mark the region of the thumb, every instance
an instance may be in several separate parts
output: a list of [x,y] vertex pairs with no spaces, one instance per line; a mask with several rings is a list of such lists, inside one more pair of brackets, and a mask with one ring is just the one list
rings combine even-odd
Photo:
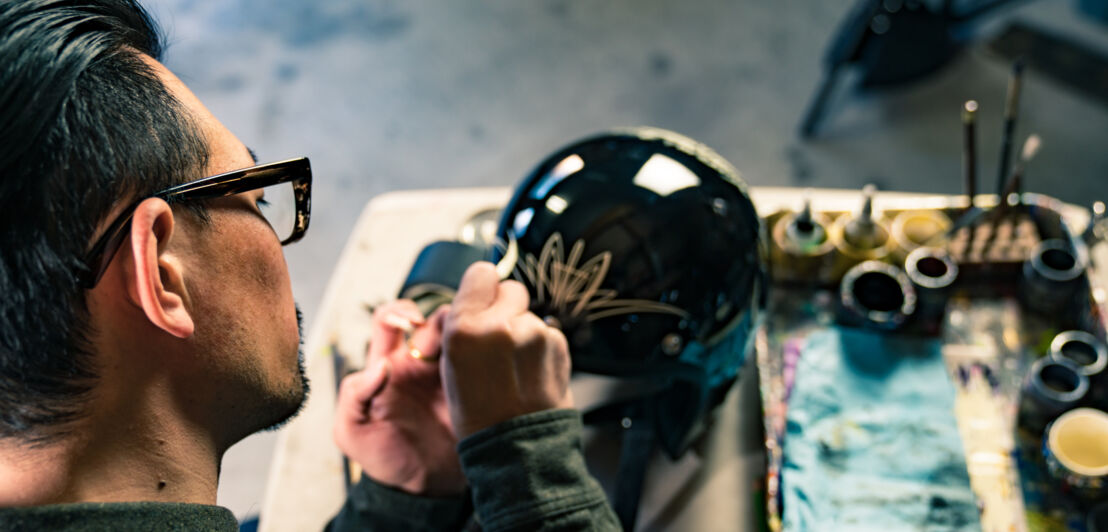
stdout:
[[479,261],[469,266],[463,275],[452,304],[452,315],[482,312],[496,301],[500,280],[492,263],[483,261]]

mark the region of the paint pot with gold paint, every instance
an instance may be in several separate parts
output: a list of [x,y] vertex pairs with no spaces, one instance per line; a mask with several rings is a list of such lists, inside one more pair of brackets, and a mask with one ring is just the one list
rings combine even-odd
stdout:
[[890,232],[887,226],[873,211],[873,197],[876,189],[870,184],[863,189],[864,197],[862,208],[857,214],[840,216],[831,227],[830,237],[838,252],[833,273],[835,277],[843,274],[852,267],[860,262],[872,260],[882,260],[889,255],[891,243]]
[[879,261],[866,261],[855,266],[844,275],[840,287],[840,298],[842,310],[839,320],[848,325],[854,325],[884,330],[892,330],[900,328],[916,310],[916,293],[904,271],[893,265]]
[[894,254],[899,261],[903,261],[913,251],[918,248],[927,246],[936,247],[944,247],[948,240],[946,235],[952,225],[951,219],[939,210],[916,210],[901,212],[894,217],[890,227],[891,236],[894,248]]
[[1042,451],[1050,476],[1060,484],[1061,490],[1087,502],[1101,501],[1108,493],[1108,413],[1092,408],[1077,408],[1063,414],[1051,423],[1044,433]]

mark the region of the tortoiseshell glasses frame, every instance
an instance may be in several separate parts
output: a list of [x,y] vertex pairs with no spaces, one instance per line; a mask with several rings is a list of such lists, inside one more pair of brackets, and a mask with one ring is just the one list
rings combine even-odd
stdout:
[[291,234],[281,241],[282,245],[290,244],[302,238],[308,227],[310,218],[311,190],[312,175],[308,157],[265,164],[207,177],[171,187],[134,201],[116,219],[89,249],[84,261],[85,268],[79,275],[83,286],[90,289],[97,285],[128,233],[128,229],[135,210],[142,201],[151,197],[161,198],[171,205],[188,201],[212,199],[229,196],[284,183],[292,183],[296,214]]

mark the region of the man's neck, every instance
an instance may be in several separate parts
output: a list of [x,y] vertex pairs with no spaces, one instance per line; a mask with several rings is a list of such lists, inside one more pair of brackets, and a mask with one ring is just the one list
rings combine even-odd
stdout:
[[0,440],[0,494],[0,507],[85,502],[116,502],[149,501],[215,504],[220,459],[222,452],[194,432],[181,427],[167,426],[154,422],[100,421],[93,429],[88,422],[59,441],[36,447]]

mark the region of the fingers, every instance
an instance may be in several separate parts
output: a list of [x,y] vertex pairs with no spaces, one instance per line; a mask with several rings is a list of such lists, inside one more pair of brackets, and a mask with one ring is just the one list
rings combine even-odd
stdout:
[[512,280],[500,282],[496,299],[493,303],[486,311],[493,314],[507,318],[510,318],[528,312],[528,308],[530,303],[530,297],[526,288],[522,283]]
[[406,353],[405,334],[411,333],[414,328],[419,327],[425,323],[425,319],[414,302],[407,300],[397,300],[378,307],[374,312],[371,327],[370,342],[366,360],[366,366],[372,365],[377,359],[385,359],[399,348],[403,347]]
[[452,305],[454,314],[463,314],[480,312],[488,308],[496,301],[499,289],[500,280],[492,263],[482,261],[473,264],[465,271]]
[[391,321],[389,315],[406,320],[414,325],[422,325],[425,321],[425,319],[415,302],[409,299],[398,299],[382,305],[378,306],[374,312],[374,320],[379,319],[389,323]]
[[553,373],[557,375],[556,388],[551,392],[555,395],[561,394],[561,398],[557,405],[558,408],[574,408],[574,402],[569,384],[572,370],[572,363],[568,345],[568,341],[560,329],[548,326],[547,335],[552,346],[552,353]]
[[512,280],[502,282],[494,266],[487,262],[478,262],[469,267],[463,277],[453,303],[454,313],[461,314],[489,311],[505,317],[510,317],[526,311],[530,303],[529,293],[522,283]]
[[419,352],[426,361],[431,362],[436,361],[442,349],[443,330],[445,319],[450,310],[450,305],[443,305],[436,310],[427,320],[425,325],[415,330],[410,339],[410,347]]
[[551,327],[531,312],[516,318],[513,323],[513,336],[518,329],[522,337],[516,339],[517,345],[523,342],[533,342],[543,345],[541,356],[529,356],[517,358],[518,377],[528,388],[544,392],[530,398],[538,401],[531,407],[535,410],[549,408],[573,408],[572,396],[567,392],[571,373],[571,359],[569,355],[568,342],[564,335],[559,329]]
[[341,416],[352,422],[366,422],[369,403],[384,387],[387,382],[391,368],[388,360],[379,359],[363,370],[356,372],[343,379],[339,391],[337,410]]
[[517,363],[521,368],[519,372],[522,379],[535,379],[529,384],[535,386],[545,386],[554,385],[552,389],[563,388],[568,384],[571,366],[567,339],[561,331],[548,325],[541,319],[532,313],[526,313],[515,318],[512,322],[512,332],[513,342],[517,345],[538,344],[543,346],[543,356],[529,356],[518,358]]
[[572,407],[572,396],[568,394],[570,367],[567,342],[563,334],[527,310],[527,293],[519,283],[505,282],[499,286],[499,297],[484,311],[461,316],[457,309],[451,313],[444,335],[445,350],[441,376],[453,429],[460,439],[477,431],[520,415],[552,408]]

